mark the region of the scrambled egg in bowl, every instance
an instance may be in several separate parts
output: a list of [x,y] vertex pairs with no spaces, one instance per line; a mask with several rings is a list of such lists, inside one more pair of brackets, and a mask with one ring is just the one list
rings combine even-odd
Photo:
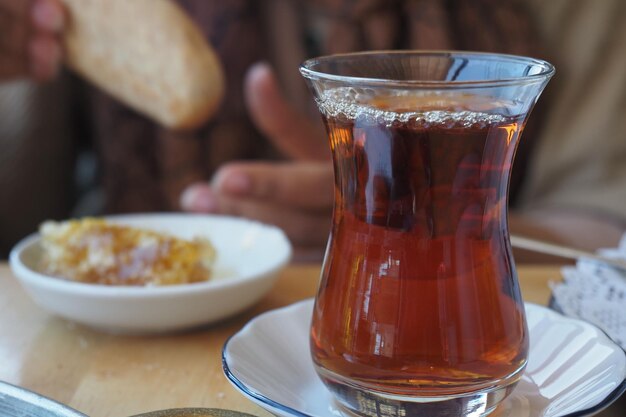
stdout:
[[216,253],[212,244],[205,238],[183,239],[164,233],[112,223],[96,218],[59,222],[46,221],[40,227],[42,254],[40,272],[50,275],[79,282],[109,285],[152,286],[179,284],[207,281],[210,277]]

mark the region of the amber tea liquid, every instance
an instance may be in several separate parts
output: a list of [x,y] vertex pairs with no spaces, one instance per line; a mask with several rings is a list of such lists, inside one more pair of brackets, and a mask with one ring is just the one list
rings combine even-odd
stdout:
[[508,242],[506,200],[510,168],[524,118],[501,113],[496,99],[467,95],[404,94],[370,97],[347,88],[328,91],[318,102],[329,134],[335,170],[336,201],[332,230],[313,316],[311,335],[312,355],[319,375],[339,398],[347,398],[346,386],[392,396],[435,397],[443,398],[514,383],[520,377],[527,358],[528,340],[523,307]]

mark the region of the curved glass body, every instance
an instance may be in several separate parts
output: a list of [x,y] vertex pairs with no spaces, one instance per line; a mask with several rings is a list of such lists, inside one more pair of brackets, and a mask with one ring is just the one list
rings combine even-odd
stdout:
[[312,320],[311,351],[318,374],[336,396],[342,406],[359,415],[452,415],[479,416],[487,414],[509,393],[522,374],[527,359],[528,341],[524,310],[513,262],[507,227],[508,182],[516,148],[528,114],[555,69],[546,62],[515,56],[457,52],[413,52],[375,52],[332,56],[309,60],[300,67],[312,90],[326,126],[332,152],[335,174],[335,203],[332,227]]

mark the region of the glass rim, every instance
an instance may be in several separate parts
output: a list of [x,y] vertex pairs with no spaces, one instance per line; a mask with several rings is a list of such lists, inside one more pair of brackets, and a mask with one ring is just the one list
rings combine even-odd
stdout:
[[[553,76],[556,70],[552,64],[544,60],[519,55],[499,53],[447,50],[374,50],[368,51],[334,54],[321,56],[306,60],[300,65],[299,69],[303,77],[313,80],[335,81],[354,85],[391,88],[395,87],[404,88],[479,88],[518,85],[526,85],[535,83],[544,82]],[[542,69],[539,73],[516,77],[455,81],[457,80],[405,80],[342,75],[312,69],[317,65],[335,60],[356,57],[376,56],[377,55],[385,56],[396,55],[447,57],[463,57],[487,60],[496,60],[520,63],[530,65],[534,65]]]

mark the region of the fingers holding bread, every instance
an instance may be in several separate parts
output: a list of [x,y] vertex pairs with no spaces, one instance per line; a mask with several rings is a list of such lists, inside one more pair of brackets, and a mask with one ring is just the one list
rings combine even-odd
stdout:
[[224,92],[224,76],[219,59],[199,29],[179,6],[169,0],[62,0],[68,12],[68,20],[64,38],[67,65],[82,76],[124,103],[169,128],[181,129],[198,127],[209,119],[217,109]]

